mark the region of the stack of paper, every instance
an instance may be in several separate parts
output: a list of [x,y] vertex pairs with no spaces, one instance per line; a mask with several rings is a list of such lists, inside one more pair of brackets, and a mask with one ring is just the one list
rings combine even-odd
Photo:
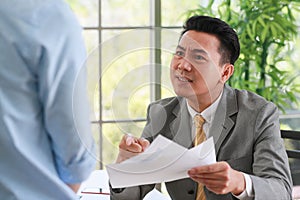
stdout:
[[158,183],[176,180],[188,177],[187,171],[194,167],[212,164],[216,162],[214,143],[212,137],[194,148],[188,149],[160,135],[159,135],[144,152],[121,163],[117,164],[111,164],[106,166],[112,188],[119,188],[140,185]]

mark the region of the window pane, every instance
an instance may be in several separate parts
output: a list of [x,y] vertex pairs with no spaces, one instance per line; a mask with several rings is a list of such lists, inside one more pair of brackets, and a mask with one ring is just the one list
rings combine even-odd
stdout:
[[92,124],[91,127],[93,136],[96,143],[96,155],[91,155],[94,156],[97,161],[96,168],[96,169],[100,169],[100,150],[103,150],[101,149],[102,147],[100,145],[99,137],[99,133],[100,129],[99,128],[99,124]]
[[107,27],[116,26],[122,26],[120,27],[129,26],[145,26],[150,24],[150,5],[149,0],[103,0],[101,1],[102,11],[102,26],[109,26]]
[[111,163],[115,162],[118,152],[118,145],[120,141],[124,134],[129,133],[130,133],[135,136],[140,137],[144,126],[145,126],[145,122],[134,122],[130,123],[115,123],[103,124],[102,128],[103,132],[103,144],[102,148],[103,152],[103,162],[102,162],[104,166]]
[[75,13],[81,25],[85,27],[94,27],[98,26],[99,22],[98,23],[99,15],[99,1],[91,0],[67,0],[67,2]]
[[[294,41],[290,44],[291,51],[289,55],[290,56],[283,58],[287,60],[287,62],[284,62],[277,66],[280,70],[283,65],[285,67],[282,69],[290,72],[290,79],[292,79],[293,84],[297,86],[295,87],[299,92],[300,88],[300,75],[299,77],[300,71],[299,67],[300,51],[300,34],[299,36],[300,30],[300,25],[298,28],[298,34]],[[282,114],[281,116],[288,120],[282,120],[282,122],[286,122],[288,125],[291,129],[292,130],[299,130],[300,128],[300,122],[299,124],[300,118],[300,112],[299,103],[294,103],[293,105],[292,103],[292,109],[286,110],[285,109],[286,113]],[[295,95],[298,100],[298,102],[300,101],[300,94],[296,90],[292,90],[293,94]],[[300,15],[298,15],[298,20],[297,24],[300,24]],[[289,120],[288,117],[293,118],[293,120]],[[286,87],[289,89],[289,86]]]
[[183,14],[187,11],[193,9],[197,8],[200,2],[199,0],[171,0],[173,1],[167,0],[162,0],[162,6],[161,4],[162,10],[162,14],[161,12],[162,20],[162,25],[165,26],[182,26],[186,18],[185,17]]
[[134,118],[145,118],[145,111],[150,98],[149,94],[150,90],[149,88],[150,80],[150,47],[149,49],[150,34],[150,30],[133,30],[129,31],[122,31],[122,33],[117,36],[115,32],[109,31],[103,31],[106,36],[102,38],[109,38],[101,44],[102,51],[102,72],[101,76],[102,82],[102,95],[103,120],[133,119]]
[[87,49],[88,54],[93,53],[91,52],[95,50],[95,49],[99,47],[99,35],[98,30],[84,30],[83,33],[84,38],[86,47]]
[[90,106],[91,110],[91,114],[90,118],[92,121],[99,120],[99,76],[99,44],[98,31],[94,30],[84,30],[84,37],[86,45],[87,51],[86,68],[87,66],[87,77],[88,93]]
[[162,29],[162,35],[161,33],[162,39],[161,38],[162,42],[161,41],[162,49],[162,54],[161,58],[162,62],[162,74],[161,78],[162,86],[162,98],[165,98],[170,97],[175,95],[170,79],[170,72],[169,74],[171,60],[175,51],[179,38],[181,29]]

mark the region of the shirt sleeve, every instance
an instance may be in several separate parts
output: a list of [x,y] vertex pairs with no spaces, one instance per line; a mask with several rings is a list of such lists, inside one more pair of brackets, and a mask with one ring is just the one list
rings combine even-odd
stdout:
[[238,196],[234,195],[232,195],[239,199],[242,200],[253,200],[254,198],[253,188],[251,179],[249,175],[244,173],[243,174],[245,179],[246,185],[246,189],[239,195]]
[[39,94],[43,107],[43,115],[46,131],[51,141],[53,156],[58,174],[63,181],[67,183],[79,183],[86,179],[95,166],[95,146],[90,127],[88,99],[87,97],[86,70],[84,64],[86,57],[85,47],[82,36],[82,30],[70,9],[67,5],[63,6],[52,3],[39,9],[40,20],[37,24],[39,27],[35,37],[38,45],[40,45],[39,52],[40,57],[38,67]]

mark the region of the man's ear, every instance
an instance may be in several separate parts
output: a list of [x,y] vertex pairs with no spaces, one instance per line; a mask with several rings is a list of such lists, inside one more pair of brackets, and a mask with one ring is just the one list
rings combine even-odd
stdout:
[[234,66],[232,64],[228,63],[226,63],[223,67],[221,79],[221,80],[224,84],[232,75],[234,71]]

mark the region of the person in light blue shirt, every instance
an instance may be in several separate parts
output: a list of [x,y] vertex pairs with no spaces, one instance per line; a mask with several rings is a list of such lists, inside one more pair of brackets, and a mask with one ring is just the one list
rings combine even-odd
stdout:
[[95,167],[95,145],[90,128],[84,64],[86,57],[86,52],[82,36],[82,30],[69,6],[61,0],[1,0],[0,5],[0,161],[0,199],[37,200],[65,200],[78,198],[76,194],[81,182],[87,178]]

